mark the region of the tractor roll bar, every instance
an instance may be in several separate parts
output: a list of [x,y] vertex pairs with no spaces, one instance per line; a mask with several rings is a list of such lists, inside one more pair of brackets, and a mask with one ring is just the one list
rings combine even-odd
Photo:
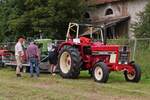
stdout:
[[[102,37],[103,35],[102,39],[103,37],[102,41],[105,45],[106,44],[107,38],[105,37],[107,37],[105,33],[106,33],[106,30],[105,25],[97,25],[87,24],[83,24],[79,23],[81,24],[75,23],[69,23],[69,24],[66,37],[67,37],[69,37],[69,29],[72,27],[77,26],[77,31],[76,38],[78,38],[79,34],[79,26],[84,26],[91,27],[100,28],[101,30],[101,34],[103,34]],[[66,39],[67,42],[67,38]],[[91,30],[92,30],[92,29],[91,28]]]

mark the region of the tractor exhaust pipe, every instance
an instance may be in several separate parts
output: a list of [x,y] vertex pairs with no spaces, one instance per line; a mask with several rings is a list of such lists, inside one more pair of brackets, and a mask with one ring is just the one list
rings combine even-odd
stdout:
[[103,33],[103,40],[105,46],[107,44],[107,40],[106,29],[106,28],[105,25],[101,26]]

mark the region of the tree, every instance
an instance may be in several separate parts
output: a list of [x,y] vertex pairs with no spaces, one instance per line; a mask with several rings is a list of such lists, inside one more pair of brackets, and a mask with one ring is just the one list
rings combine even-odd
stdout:
[[83,19],[82,18],[84,11],[85,13],[86,7],[84,0],[49,0],[49,5],[48,5],[50,9],[51,17],[50,24],[51,22],[51,28],[53,29],[52,32],[54,33],[53,36],[59,39],[62,39],[62,36],[65,36],[69,22],[79,22]]
[[16,3],[17,8],[21,11],[23,10],[23,13],[21,15],[17,14],[19,16],[15,18],[9,20],[9,26],[12,31],[17,33],[21,33],[27,36],[32,36],[39,32],[41,30],[45,31],[47,28],[47,26],[48,22],[46,21],[48,17],[48,13],[47,13],[48,11],[47,2],[48,4],[47,0],[23,0],[25,1],[18,0],[21,1],[23,3],[22,6],[22,8],[19,7],[19,3],[20,2]]
[[5,0],[1,0],[0,5],[0,41],[1,43],[6,33],[8,33],[9,29],[8,31],[8,26],[7,21],[8,19],[7,14],[8,16],[10,11],[9,10],[11,9],[8,9],[9,4],[8,6],[7,2],[9,1]]
[[67,27],[69,22],[80,21],[82,18],[83,13],[85,12],[86,8],[84,1],[85,0],[1,0],[0,5],[0,35],[6,37],[10,36],[11,34],[11,37],[15,37],[18,35],[33,36],[37,34],[41,31],[44,35],[55,38],[56,39],[64,39]]
[[[15,26],[18,27],[17,24],[17,20],[15,19],[19,18],[21,14],[22,16],[23,12],[23,6],[24,8],[23,4],[24,0],[20,1],[21,0],[1,0],[1,4],[0,9],[1,13],[0,11],[0,30],[1,36],[5,37],[5,40],[7,40],[7,37],[13,37],[11,36],[15,37],[16,36],[16,32],[14,28]],[[3,38],[2,37],[1,42],[2,40],[4,41],[4,38]],[[13,38],[8,38],[13,40],[15,39]],[[16,23],[15,21],[16,20]],[[14,27],[11,27],[12,26]]]
[[139,20],[135,23],[133,25],[134,32],[136,36],[136,37],[145,38],[150,38],[150,2],[149,2],[146,7],[144,11],[139,13],[138,16],[139,16]]

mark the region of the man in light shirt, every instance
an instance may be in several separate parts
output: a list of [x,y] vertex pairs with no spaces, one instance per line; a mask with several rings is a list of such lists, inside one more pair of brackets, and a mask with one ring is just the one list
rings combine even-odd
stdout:
[[23,44],[25,40],[23,36],[20,36],[18,39],[18,41],[15,46],[15,56],[17,65],[16,69],[16,73],[17,77],[21,77],[21,76],[22,72],[21,74],[22,64],[22,58],[24,55],[24,53],[22,45]]

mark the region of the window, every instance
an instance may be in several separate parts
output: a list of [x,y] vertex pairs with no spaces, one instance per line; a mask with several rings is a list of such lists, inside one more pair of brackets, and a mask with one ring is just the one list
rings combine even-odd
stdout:
[[113,11],[110,7],[108,10],[107,8],[105,15],[107,16],[108,15],[112,15],[113,13]]
[[87,12],[84,14],[84,18],[88,18],[86,19],[90,18],[90,14]]

